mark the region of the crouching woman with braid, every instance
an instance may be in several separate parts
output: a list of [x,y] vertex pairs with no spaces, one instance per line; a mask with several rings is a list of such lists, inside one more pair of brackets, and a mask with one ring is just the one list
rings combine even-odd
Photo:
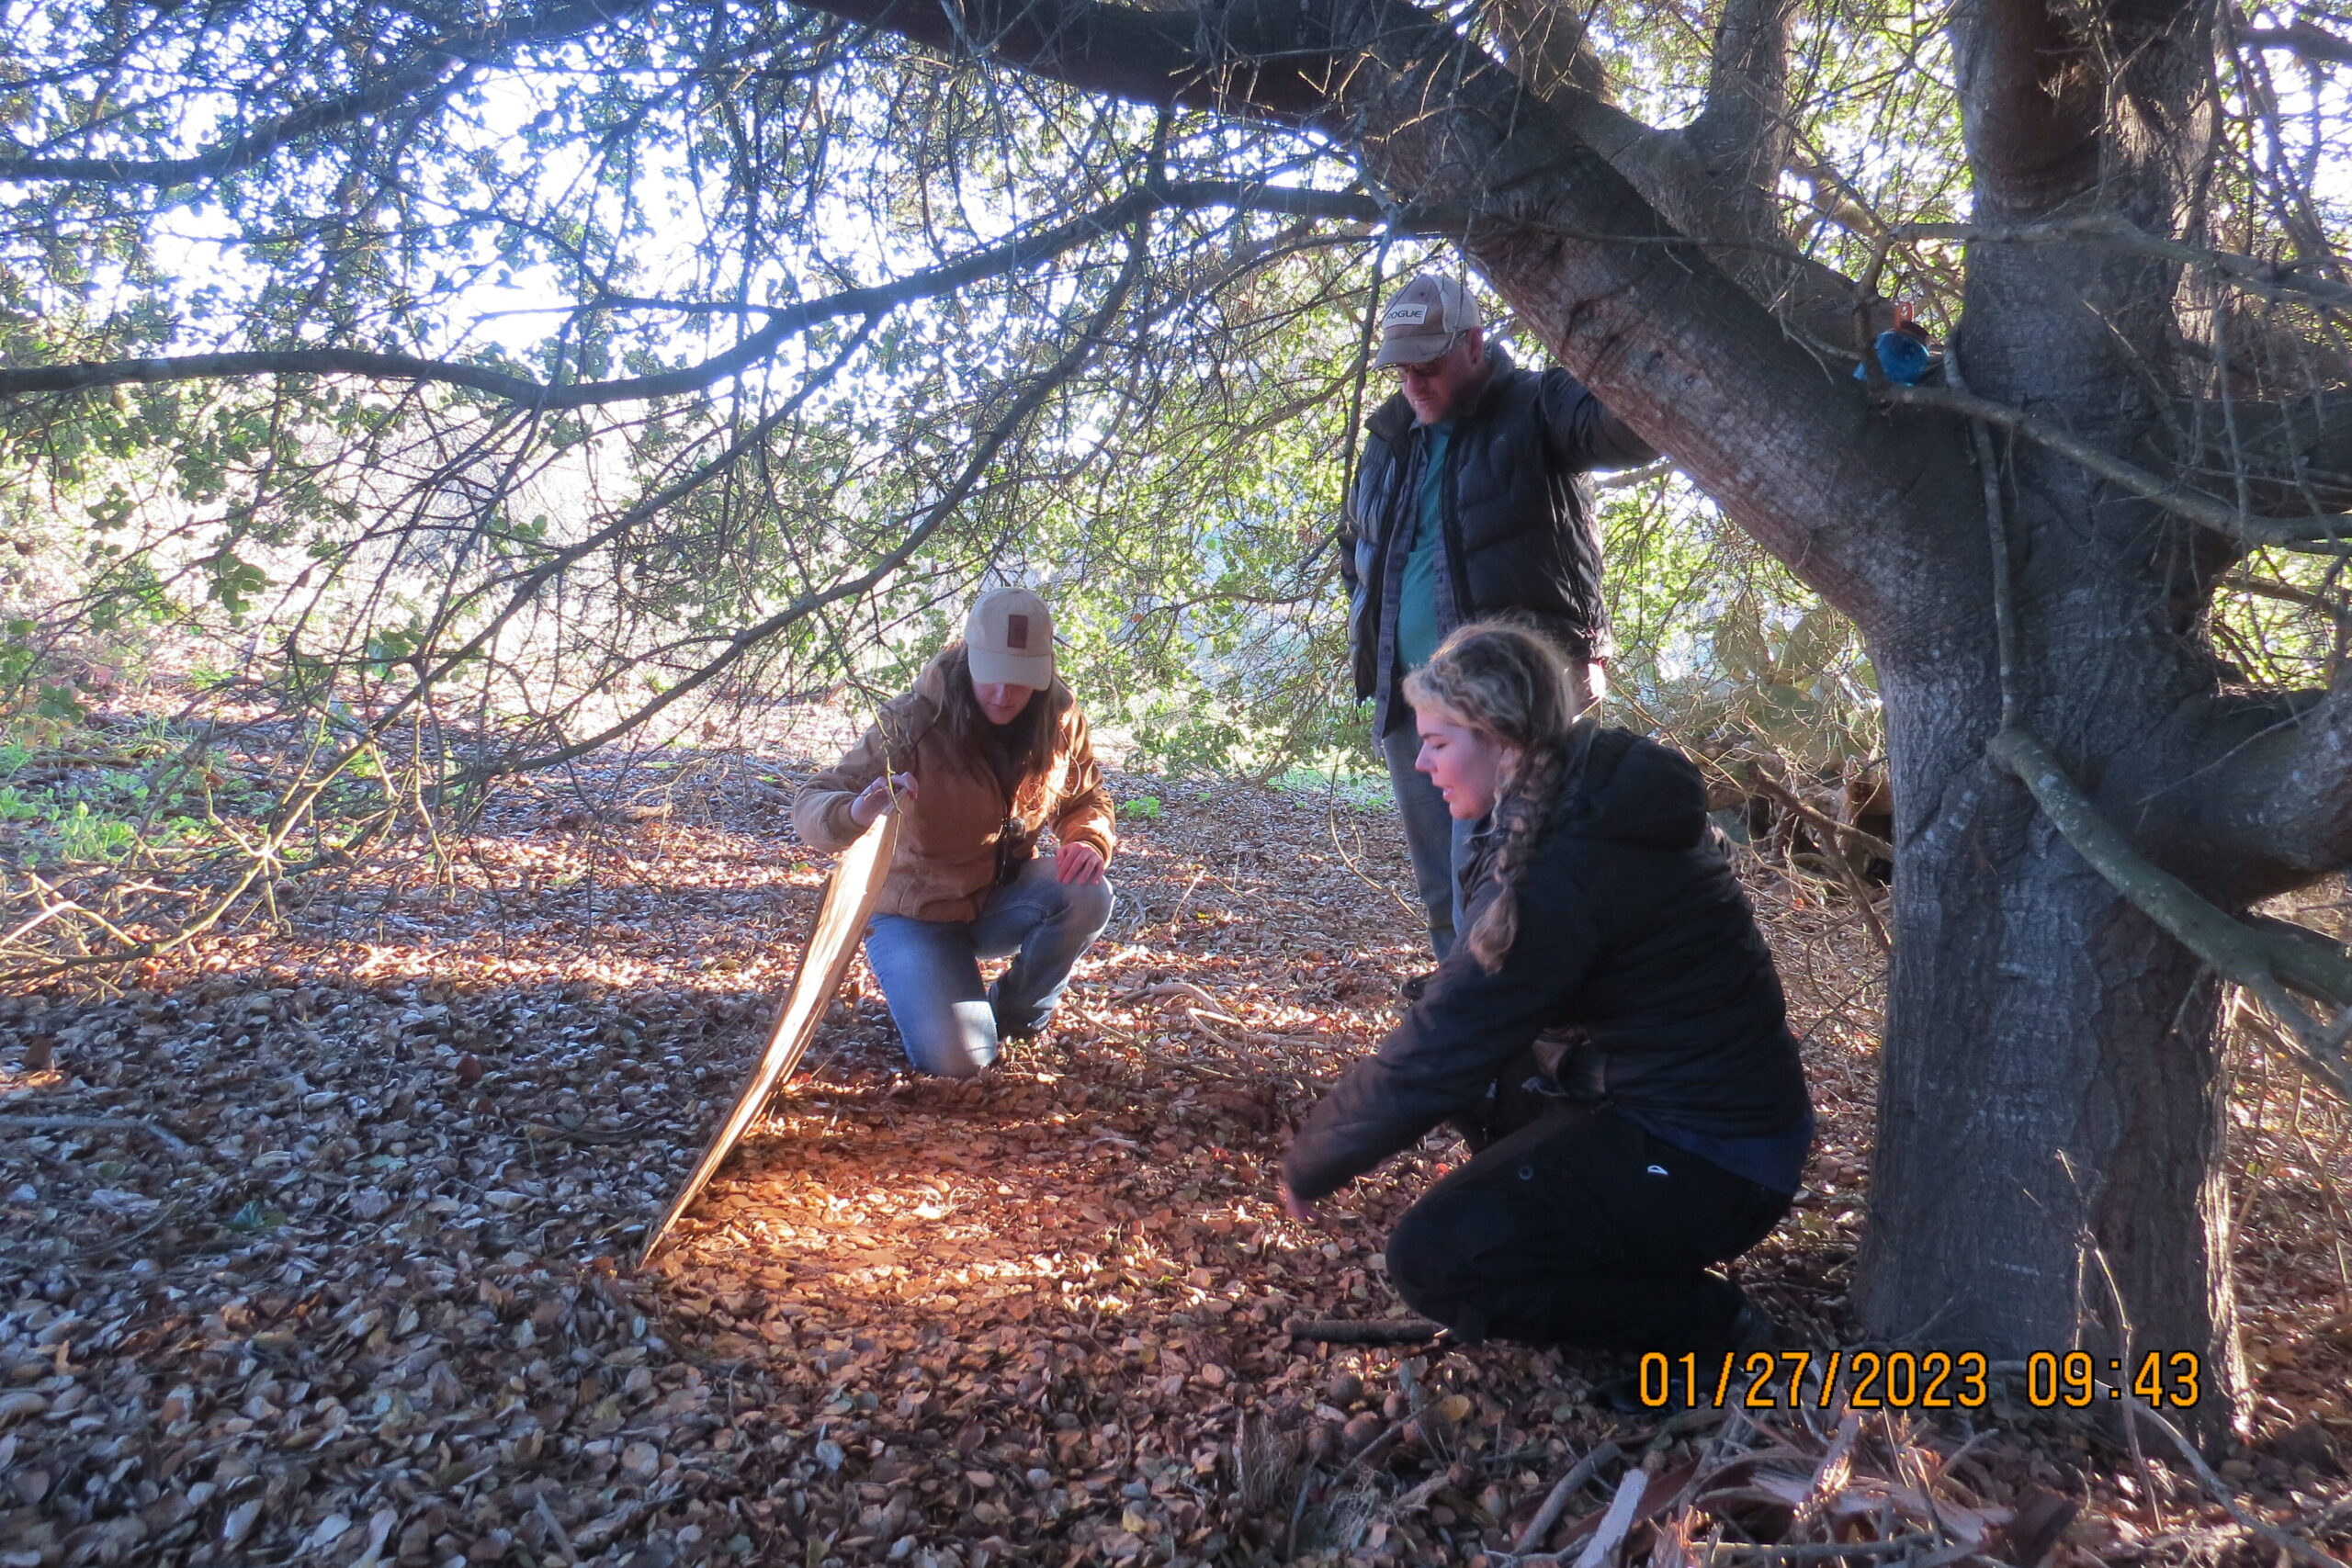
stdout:
[[1453,817],[1479,823],[1464,877],[1467,937],[1442,964],[1401,1023],[1312,1109],[1284,1157],[1283,1200],[1295,1216],[1451,1119],[1469,1135],[1476,1156],[1430,1190],[1403,1217],[1386,1247],[1387,1272],[1407,1303],[1463,1338],[1672,1353],[1760,1348],[1771,1322],[1711,1267],[1751,1248],[1788,1210],[1811,1141],[1812,1112],[1774,965],[1707,818],[1701,776],[1679,752],[1584,718],[1561,651],[1526,630],[1487,622],[1460,628],[1406,685],[1422,741],[1417,764],[1442,792]]

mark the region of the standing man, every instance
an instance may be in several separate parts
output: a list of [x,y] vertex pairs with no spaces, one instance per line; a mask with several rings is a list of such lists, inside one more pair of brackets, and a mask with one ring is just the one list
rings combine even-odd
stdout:
[[1413,712],[1402,696],[1403,677],[1424,664],[1456,625],[1515,611],[1564,648],[1594,699],[1602,695],[1610,642],[1600,587],[1601,547],[1588,472],[1642,464],[1657,456],[1564,369],[1521,369],[1499,346],[1486,344],[1478,304],[1456,279],[1423,273],[1404,286],[1387,306],[1374,367],[1396,370],[1401,389],[1373,413],[1340,538],[1341,568],[1351,592],[1351,642],[1357,698],[1374,701],[1374,732],[1387,763],[1435,953],[1441,961],[1453,946],[1458,897],[1456,852],[1470,824],[1456,828],[1438,790],[1414,766],[1418,750]]

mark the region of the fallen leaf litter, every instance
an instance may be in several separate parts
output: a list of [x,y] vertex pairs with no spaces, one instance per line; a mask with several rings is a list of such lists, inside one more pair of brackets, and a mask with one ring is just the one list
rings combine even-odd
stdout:
[[[1420,965],[1391,823],[1336,801],[1154,780],[1162,816],[1126,824],[1118,913],[1053,1033],[971,1086],[909,1079],[879,999],[854,980],[803,1069],[644,1277],[620,1271],[754,1053],[822,873],[739,757],[677,783],[660,814],[595,811],[521,791],[491,812],[454,863],[395,854],[296,914],[293,933],[222,938],[103,998],[53,994],[0,1001],[0,1568],[89,1562],[409,1564],[750,1562],[990,1563],[1725,1561],[1743,1534],[1886,1559],[2149,1557],[2249,1540],[2249,1526],[2173,1477],[2077,1516],[2079,1437],[1931,1428],[1894,1416],[1610,1417],[1585,1402],[1600,1367],[1504,1348],[1441,1357],[1291,1346],[1291,1315],[1391,1314],[1377,1249],[1386,1224],[1456,1151],[1431,1145],[1361,1187],[1328,1234],[1281,1216],[1268,1174],[1287,1119],[1388,1023],[1396,979]],[[1804,1201],[1742,1275],[1799,1335],[1836,1338],[1866,1168],[1876,969],[1858,921],[1751,867],[1804,1033],[1826,1130]],[[2307,1520],[2327,1499],[2288,1495]]]

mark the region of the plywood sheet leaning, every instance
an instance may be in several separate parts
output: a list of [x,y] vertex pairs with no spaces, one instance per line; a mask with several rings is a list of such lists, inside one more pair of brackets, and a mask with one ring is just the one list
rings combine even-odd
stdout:
[[765,1046],[737,1100],[714,1134],[699,1163],[675,1195],[662,1219],[650,1234],[637,1261],[639,1268],[649,1261],[765,1105],[775,1089],[796,1066],[840,987],[883,885],[898,834],[898,813],[885,812],[841,857],[829,880],[799,964],[780,1001]]

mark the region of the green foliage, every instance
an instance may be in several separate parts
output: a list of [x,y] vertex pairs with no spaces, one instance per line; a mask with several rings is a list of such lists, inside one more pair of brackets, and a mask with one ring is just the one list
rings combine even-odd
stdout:
[[277,1229],[287,1224],[288,1216],[285,1212],[267,1206],[262,1200],[254,1199],[245,1203],[223,1224],[225,1228],[239,1235],[260,1235]]
[[1689,747],[1713,755],[1776,754],[1808,769],[1864,761],[1883,753],[1883,728],[1874,675],[1851,624],[1819,600],[1679,481],[1668,475],[1615,496],[1604,513],[1611,569],[1607,586],[1620,649],[1610,676],[1620,706]]
[[68,814],[54,819],[51,825],[56,839],[58,858],[68,862],[119,861],[129,855],[139,838],[134,826],[127,820],[93,813],[85,801],[75,801]]

